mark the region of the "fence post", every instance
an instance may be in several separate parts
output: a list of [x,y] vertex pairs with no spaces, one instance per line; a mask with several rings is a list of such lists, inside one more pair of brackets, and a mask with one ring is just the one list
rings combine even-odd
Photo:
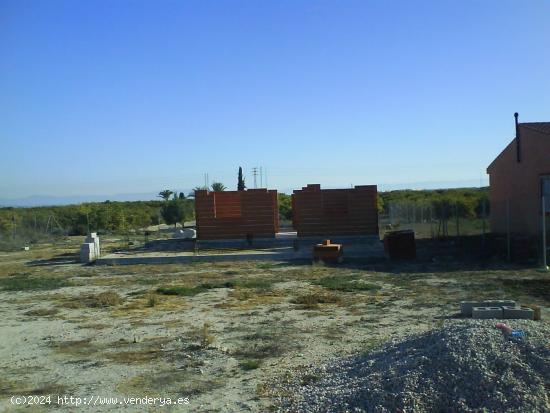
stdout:
[[542,270],[546,272],[549,270],[547,263],[546,237],[546,216],[545,197],[546,196],[542,195],[542,229],[542,255],[543,261],[542,259],[543,265]]
[[507,258],[509,262],[511,259],[511,245],[510,224],[510,199],[507,199],[506,208],[506,221],[507,241]]
[[486,229],[485,225],[486,225],[485,221],[486,217],[486,202],[484,199],[482,202],[482,250],[484,250],[485,246],[485,235]]
[[458,204],[459,203],[455,202],[455,209],[456,227],[456,233],[457,239],[460,235],[459,228],[459,221],[458,208]]

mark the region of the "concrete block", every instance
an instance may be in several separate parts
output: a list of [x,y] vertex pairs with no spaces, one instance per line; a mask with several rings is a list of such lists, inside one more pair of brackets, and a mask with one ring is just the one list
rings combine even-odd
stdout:
[[503,311],[502,307],[474,307],[472,310],[472,317],[476,319],[503,319]]
[[508,319],[523,319],[534,320],[534,310],[530,308],[522,307],[515,307],[503,306],[503,318]]
[[499,307],[508,306],[512,307],[516,306],[516,302],[512,300],[486,300],[482,301],[461,301],[460,304],[461,313],[463,316],[472,317],[472,311],[474,307]]
[[99,258],[101,254],[100,253],[100,241],[98,236],[97,233],[93,232],[86,237],[85,242],[86,243],[94,243],[95,247],[95,258]]
[[88,243],[84,243],[81,245],[80,254],[80,262],[87,263],[94,261],[97,258],[95,248],[95,244],[92,242]]
[[461,314],[464,316],[471,317],[472,315],[472,311],[474,307],[484,307],[486,306],[484,302],[482,301],[461,301],[460,304]]
[[516,301],[512,300],[487,300],[485,301],[484,302],[486,307],[503,307],[507,306],[509,307],[513,307],[517,306],[517,305]]

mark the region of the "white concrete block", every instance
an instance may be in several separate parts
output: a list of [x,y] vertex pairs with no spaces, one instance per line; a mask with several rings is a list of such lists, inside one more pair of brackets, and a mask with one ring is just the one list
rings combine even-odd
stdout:
[[94,243],[95,247],[95,259],[100,258],[101,253],[100,252],[100,241],[98,236],[97,233],[93,232],[86,237],[85,242],[86,243]]
[[93,261],[96,259],[95,244],[92,242],[88,243],[84,243],[81,245],[80,254],[80,261],[84,263],[88,263]]

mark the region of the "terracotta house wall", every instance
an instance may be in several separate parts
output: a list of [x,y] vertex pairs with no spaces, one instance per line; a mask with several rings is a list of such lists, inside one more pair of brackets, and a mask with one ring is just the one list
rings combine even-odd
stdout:
[[377,185],[359,186],[348,189],[328,189],[322,190],[319,184],[311,184],[299,190],[295,190],[292,195],[293,225],[299,236],[361,235],[378,235]]
[[[527,124],[519,124],[521,137],[520,144],[521,162],[517,163],[516,140],[514,139],[491,164],[487,170],[490,183],[490,223],[492,232],[503,234],[507,232],[509,215],[510,233],[520,235],[539,235],[541,230],[541,176],[550,175],[550,134],[535,130]],[[550,125],[547,130],[550,132]]]
[[226,191],[222,192],[196,191],[195,196],[195,208],[197,235],[198,240],[233,239],[245,239],[250,235],[255,238],[273,238],[279,229],[277,195],[277,190],[257,189],[251,189],[244,191]]

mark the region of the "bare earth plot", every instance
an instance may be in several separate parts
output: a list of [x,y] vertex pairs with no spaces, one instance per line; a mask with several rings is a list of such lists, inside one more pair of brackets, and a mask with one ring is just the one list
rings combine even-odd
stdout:
[[[268,411],[275,408],[271,383],[290,380],[306,366],[317,365],[338,357],[367,351],[389,340],[441,326],[445,318],[457,313],[459,300],[497,298],[509,298],[546,307],[550,306],[550,276],[528,269],[498,266],[466,268],[455,262],[406,264],[347,264],[340,267],[257,261],[205,263],[179,265],[85,266],[71,262],[77,243],[62,246],[41,246],[27,252],[0,253],[0,410],[4,411],[75,411],[74,406],[57,406],[57,395],[84,397],[189,397],[189,405],[163,407],[161,411],[216,412]],[[24,408],[10,405],[11,395],[54,395],[53,406]],[[77,411],[159,411],[158,407],[101,405],[90,408],[81,406]],[[548,323],[550,312],[543,307],[541,323]]]

